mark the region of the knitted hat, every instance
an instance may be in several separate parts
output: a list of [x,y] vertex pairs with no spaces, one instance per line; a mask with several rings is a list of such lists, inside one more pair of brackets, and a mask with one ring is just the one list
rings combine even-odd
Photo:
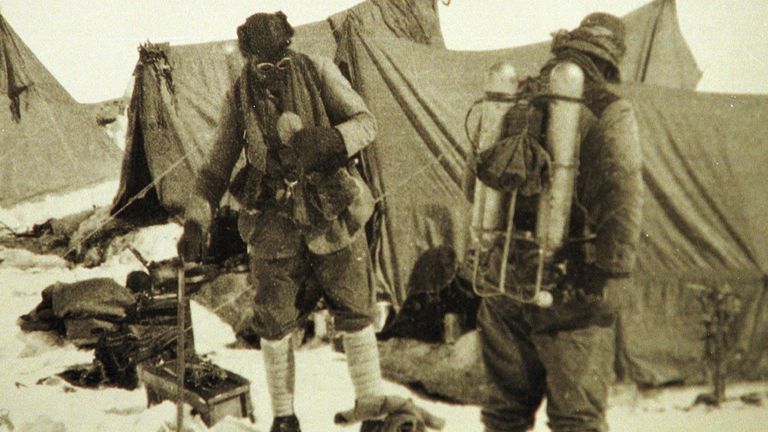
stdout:
[[595,12],[584,18],[580,24],[580,28],[588,28],[601,27],[609,31],[613,36],[617,43],[623,43],[625,39],[625,34],[626,32],[624,23],[618,18],[616,16],[600,12]]
[[605,13],[598,12],[591,14],[584,18],[577,29],[569,32],[558,32],[555,36],[552,47],[552,52],[556,54],[561,50],[569,48],[577,49],[605,60],[617,69],[626,50],[625,41],[626,32],[624,24],[618,17]]
[[266,62],[276,62],[285,55],[294,33],[293,27],[288,23],[286,15],[279,11],[273,14],[265,13],[256,13],[247,18],[245,22],[237,28],[237,32],[240,49],[243,53],[253,55]]

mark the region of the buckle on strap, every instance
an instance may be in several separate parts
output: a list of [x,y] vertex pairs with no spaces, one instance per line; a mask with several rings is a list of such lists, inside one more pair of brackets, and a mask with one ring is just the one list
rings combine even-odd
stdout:
[[283,179],[283,185],[276,190],[276,198],[280,201],[288,200],[295,194],[294,189],[295,191],[296,186],[299,182],[298,180],[290,181],[284,178]]

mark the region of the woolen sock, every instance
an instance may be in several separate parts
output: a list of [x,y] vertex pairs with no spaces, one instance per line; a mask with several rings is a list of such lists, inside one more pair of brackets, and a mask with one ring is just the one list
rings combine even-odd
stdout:
[[267,380],[268,388],[271,400],[274,417],[288,416],[294,414],[293,402],[294,398],[295,376],[295,366],[294,355],[291,343],[291,335],[278,340],[261,339],[261,349],[263,354]]
[[350,333],[345,333],[343,340],[344,349],[346,354],[349,373],[355,390],[356,399],[360,399],[364,397],[380,395],[384,393],[383,388],[383,384],[380,366],[378,346],[373,326],[370,325],[359,331]]

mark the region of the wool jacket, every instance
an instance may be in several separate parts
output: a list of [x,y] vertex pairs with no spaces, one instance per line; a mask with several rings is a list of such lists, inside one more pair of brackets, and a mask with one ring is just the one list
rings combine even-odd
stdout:
[[[256,246],[256,255],[265,258],[283,258],[297,254],[303,242],[313,253],[324,254],[335,252],[349,245],[359,233],[372,212],[373,200],[370,191],[354,168],[349,170],[359,192],[353,203],[334,220],[320,227],[300,229],[291,219],[290,213],[270,204],[273,200],[264,203],[261,196],[265,186],[263,180],[273,180],[278,170],[274,152],[264,153],[270,139],[247,118],[257,111],[257,105],[245,99],[248,75],[246,68],[226,95],[213,147],[208,154],[197,179],[198,195],[191,198],[185,217],[194,219],[204,227],[210,226],[211,209],[217,206],[228,187],[244,208],[241,212],[240,234],[248,244]],[[349,159],[353,158],[374,140],[377,127],[375,119],[358,93],[354,90],[335,64],[327,58],[294,54],[308,58],[314,69],[308,76],[313,80],[312,87],[319,90],[319,97],[332,126],[341,134]],[[234,167],[242,153],[246,156],[246,180],[230,183]],[[264,125],[267,132],[274,131],[274,124]]]

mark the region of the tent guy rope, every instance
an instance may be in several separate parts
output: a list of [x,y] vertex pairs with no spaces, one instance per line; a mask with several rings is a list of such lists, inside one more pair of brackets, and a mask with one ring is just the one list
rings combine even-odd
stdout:
[[[97,233],[109,223],[114,220],[134,202],[144,196],[166,176],[181,164],[185,160],[189,157],[191,149],[179,158],[164,171],[133,196],[123,205],[102,222],[93,230],[69,248],[64,255],[65,257],[80,247],[86,241]],[[430,168],[440,163],[445,158],[445,153],[440,153],[440,155],[414,172],[395,185],[389,192],[383,193],[374,200],[374,203],[382,202],[387,196],[393,195],[415,178],[424,173]]]

